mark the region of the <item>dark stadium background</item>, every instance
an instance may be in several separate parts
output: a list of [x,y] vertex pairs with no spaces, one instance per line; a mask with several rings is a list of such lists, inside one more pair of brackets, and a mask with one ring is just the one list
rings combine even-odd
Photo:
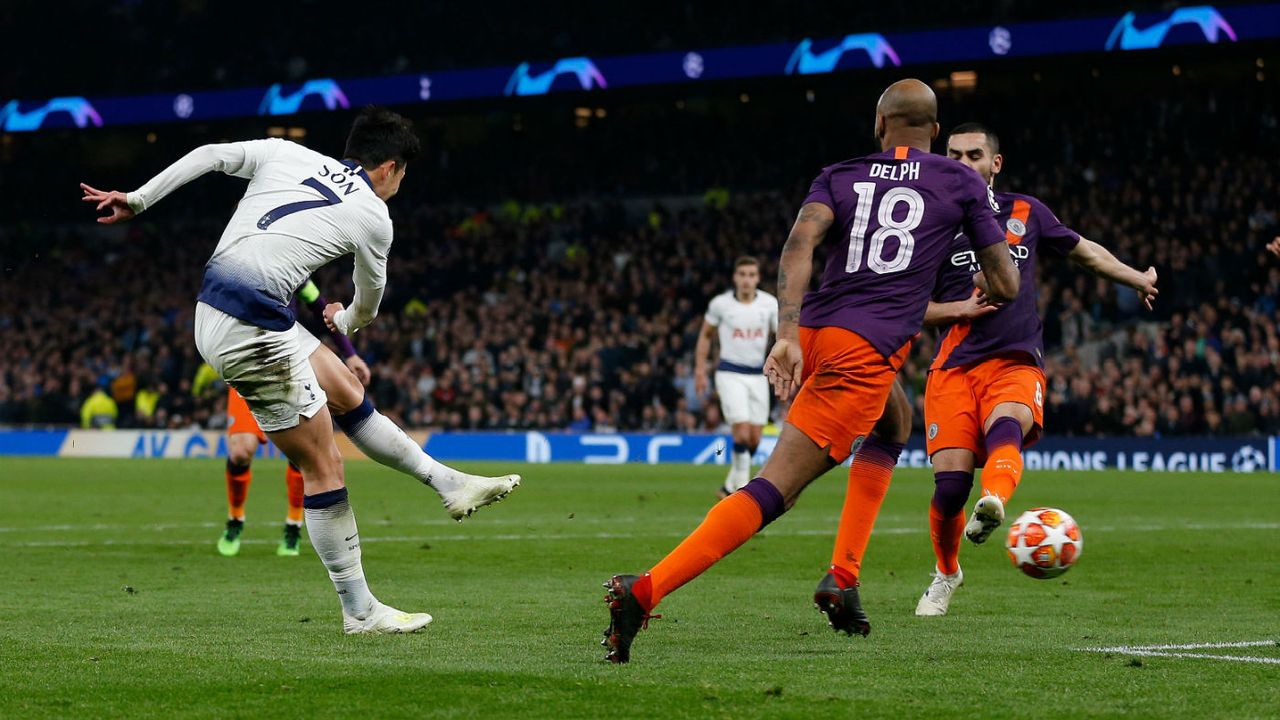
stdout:
[[[716,430],[715,401],[694,396],[689,372],[695,335],[707,300],[725,287],[736,255],[761,257],[769,290],[782,241],[809,181],[826,164],[874,150],[872,106],[883,86],[900,77],[920,76],[938,89],[943,128],[976,119],[999,131],[1007,163],[997,185],[1039,196],[1067,223],[1133,265],[1158,268],[1161,294],[1155,313],[1141,312],[1131,293],[1054,262],[1042,262],[1041,299],[1048,349],[1047,427],[1049,435],[1267,435],[1280,432],[1279,335],[1280,265],[1262,251],[1277,230],[1277,47],[1274,43],[1201,45],[1131,53],[850,71],[824,75],[401,107],[418,125],[427,147],[391,206],[397,234],[383,315],[355,341],[375,372],[371,392],[380,409],[408,426],[439,429]],[[789,40],[872,27],[882,31],[1116,13],[1115,3],[926,2],[843,7],[837,24],[826,3],[791,2],[779,8],[719,1],[588,7],[559,3],[454,6],[309,2],[276,5],[194,2],[59,3],[55,19],[48,4],[14,3],[0,7],[0,26],[28,28],[0,48],[0,98],[137,93],[259,85],[296,79],[471,67],[582,53],[622,53]],[[218,383],[200,386],[190,324],[200,273],[243,182],[214,176],[184,189],[131,225],[101,229],[78,199],[77,182],[128,190],[200,143],[283,134],[332,155],[339,152],[352,112],[311,113],[289,117],[0,135],[0,339],[0,425],[79,425],[81,403],[100,384],[117,397],[120,427],[221,428],[225,395]],[[917,404],[933,342],[926,331],[902,376]],[[349,300],[349,268],[338,263],[316,277],[330,298]],[[155,414],[135,414],[131,394],[141,387],[161,394]],[[1165,10],[1177,4],[1132,2],[1124,9]],[[240,23],[238,6],[267,17]]]

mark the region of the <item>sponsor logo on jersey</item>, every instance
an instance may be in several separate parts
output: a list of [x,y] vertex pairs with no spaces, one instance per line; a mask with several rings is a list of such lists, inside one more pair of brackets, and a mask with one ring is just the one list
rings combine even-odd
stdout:
[[732,334],[732,338],[736,340],[752,340],[766,337],[764,328],[738,328],[734,327]]
[[[965,250],[954,253],[949,260],[954,267],[967,267],[971,273],[977,273],[980,269],[975,252],[971,250]],[[1026,246],[1020,245],[1009,245],[1009,252],[1016,265],[1030,257],[1030,251]]]

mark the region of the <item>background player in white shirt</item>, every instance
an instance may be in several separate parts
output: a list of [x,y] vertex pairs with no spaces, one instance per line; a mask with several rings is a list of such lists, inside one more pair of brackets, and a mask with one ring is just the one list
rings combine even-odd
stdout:
[[485,478],[461,473],[435,461],[391,421],[374,409],[354,374],[294,318],[289,306],[292,294],[320,267],[346,254],[354,254],[354,300],[350,309],[334,302],[324,309],[326,324],[347,336],[373,321],[382,297],[393,228],[385,202],[397,193],[408,163],[421,147],[409,121],[386,109],[368,108],[356,117],[341,161],[284,140],[265,140],[209,145],[195,149],[132,193],[100,191],[83,184],[84,200],[110,213],[97,221],[108,224],[129,220],[184,184],[213,170],[250,180],[206,268],[196,308],[195,331],[197,346],[205,360],[244,398],[264,432],[304,473],[305,515],[311,541],[328,571],[342,603],[345,633],[413,632],[431,622],[431,615],[403,613],[380,603],[370,592],[363,574],[358,533],[347,495],[341,456],[333,437],[334,421],[369,458],[411,475],[435,489],[455,520],[506,495],[519,484],[519,475]]
[[763,373],[763,364],[768,352],[771,333],[776,333],[778,321],[778,302],[775,296],[758,289],[760,274],[758,261],[752,257],[741,257],[735,262],[734,289],[714,297],[709,304],[695,349],[695,389],[699,396],[705,396],[712,337],[719,334],[719,359],[714,378],[723,416],[732,429],[733,441],[730,469],[720,493],[725,496],[745,486],[751,479],[751,460],[760,442],[763,426],[769,421],[770,387]]

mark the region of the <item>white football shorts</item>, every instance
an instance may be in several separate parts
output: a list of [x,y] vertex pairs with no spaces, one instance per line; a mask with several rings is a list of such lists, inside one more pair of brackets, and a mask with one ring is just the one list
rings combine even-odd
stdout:
[[199,301],[196,307],[194,331],[198,351],[223,379],[242,396],[264,433],[285,430],[299,425],[300,417],[312,417],[327,403],[327,397],[317,380],[309,358],[321,342],[299,323],[287,331],[271,331],[252,325]]
[[763,426],[768,423],[770,404],[770,388],[767,378],[762,374],[747,374],[721,370],[715,372],[714,377],[716,391],[719,397],[722,413],[726,422],[730,424],[747,423]]

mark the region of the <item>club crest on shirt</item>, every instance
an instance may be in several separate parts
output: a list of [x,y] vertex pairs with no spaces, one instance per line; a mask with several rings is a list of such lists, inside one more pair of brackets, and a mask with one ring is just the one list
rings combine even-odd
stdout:
[[1009,232],[1016,236],[1021,237],[1025,236],[1027,229],[1024,222],[1016,218],[1011,218],[1006,222],[1006,227]]

